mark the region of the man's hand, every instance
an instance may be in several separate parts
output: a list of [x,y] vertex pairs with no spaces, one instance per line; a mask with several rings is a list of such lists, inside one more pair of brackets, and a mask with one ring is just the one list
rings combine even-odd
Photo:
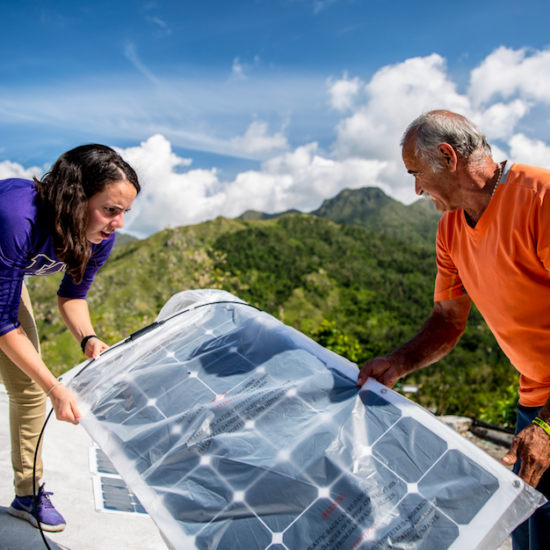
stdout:
[[50,394],[52,405],[55,411],[56,417],[58,420],[70,422],[76,425],[78,424],[78,419],[82,417],[82,414],[80,413],[74,393],[63,385],[58,385]]
[[371,377],[390,388],[392,388],[398,379],[405,374],[402,370],[402,361],[387,356],[371,360],[365,363],[359,374],[357,385],[362,386],[370,376]]
[[543,474],[550,465],[550,437],[541,427],[531,424],[519,433],[513,440],[510,450],[500,461],[506,465],[514,465],[520,457],[521,459],[521,467],[518,475],[527,483],[533,487],[536,488]]
[[97,338],[90,338],[86,343],[84,351],[86,357],[95,359],[99,357],[100,353],[109,347],[109,346]]

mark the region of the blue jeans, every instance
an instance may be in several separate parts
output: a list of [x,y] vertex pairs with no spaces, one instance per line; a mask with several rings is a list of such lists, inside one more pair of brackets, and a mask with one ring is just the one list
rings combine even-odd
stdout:
[[[536,510],[531,517],[517,527],[512,534],[513,550],[550,550],[550,502],[548,503]],[[542,407],[525,407],[518,404],[518,412],[517,419],[516,434],[529,425],[538,414]],[[543,475],[536,489],[544,494],[549,501],[550,501],[550,468]],[[522,462],[518,460],[513,469],[514,473],[518,473]]]

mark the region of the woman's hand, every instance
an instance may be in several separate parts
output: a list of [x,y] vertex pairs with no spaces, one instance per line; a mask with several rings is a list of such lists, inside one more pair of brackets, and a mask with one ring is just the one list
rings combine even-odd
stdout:
[[76,397],[71,390],[60,384],[52,390],[49,396],[51,400],[57,419],[63,421],[69,422],[78,425],[78,419],[82,417],[77,404]]
[[84,350],[86,357],[91,358],[97,359],[101,352],[108,348],[109,346],[97,338],[90,338],[86,343]]

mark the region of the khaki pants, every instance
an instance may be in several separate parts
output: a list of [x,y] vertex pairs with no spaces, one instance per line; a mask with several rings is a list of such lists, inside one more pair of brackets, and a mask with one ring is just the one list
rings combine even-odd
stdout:
[[[41,388],[34,382],[20,369],[0,350],[0,377],[5,385],[9,398],[9,406],[12,466],[14,473],[14,485],[17,496],[24,496],[31,495],[33,484],[32,475],[34,455],[39,435],[45,421],[46,397]],[[19,314],[19,322],[36,349],[40,354],[38,335],[33,315],[31,302],[25,284],[23,284]],[[36,489],[42,476],[43,469],[40,449],[37,457],[36,474]]]

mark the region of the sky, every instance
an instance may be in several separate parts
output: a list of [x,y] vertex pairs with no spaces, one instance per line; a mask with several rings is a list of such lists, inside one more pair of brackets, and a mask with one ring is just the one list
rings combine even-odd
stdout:
[[452,5],[423,0],[263,0],[139,1],[0,0],[0,178],[42,176],[63,152],[84,143],[102,143],[115,147],[137,171],[144,188],[128,215],[124,231],[141,238],[168,227],[199,223],[220,216],[235,217],[250,209],[273,213],[295,208],[308,213],[346,188],[376,186],[407,205],[415,200],[413,180],[402,165],[399,141],[406,126],[421,113],[438,108],[454,110],[474,120],[488,136],[496,160],[508,159],[550,168],[550,2],[544,0],[463,1]]

